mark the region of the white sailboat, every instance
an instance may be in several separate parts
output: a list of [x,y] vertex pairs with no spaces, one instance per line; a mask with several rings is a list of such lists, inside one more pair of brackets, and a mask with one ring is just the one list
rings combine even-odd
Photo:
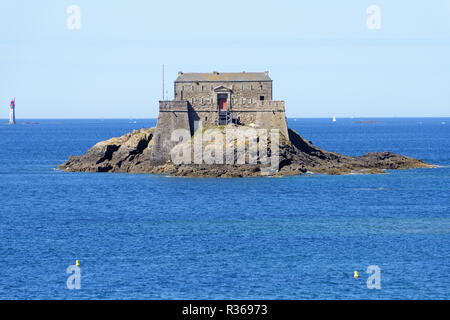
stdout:
[[336,118],[337,117],[333,116],[332,122],[336,122]]

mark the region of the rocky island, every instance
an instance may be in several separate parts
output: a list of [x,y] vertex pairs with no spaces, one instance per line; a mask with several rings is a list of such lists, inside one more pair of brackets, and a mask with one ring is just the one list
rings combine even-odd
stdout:
[[[202,164],[182,164],[176,165],[170,160],[163,164],[151,165],[152,148],[154,144],[155,128],[133,131],[119,138],[115,138],[95,144],[84,156],[71,156],[67,162],[59,166],[58,169],[69,172],[110,172],[133,173],[148,173],[165,174],[177,176],[206,177],[240,177],[261,176],[261,169],[266,166],[260,163],[254,164],[214,164],[210,165]],[[386,169],[430,168],[434,166],[417,159],[394,154],[390,152],[378,152],[370,153],[357,157],[351,157],[323,150],[310,143],[293,130],[288,129],[289,139],[281,136],[279,147],[279,169],[274,176],[295,175],[306,173],[343,174],[357,173],[368,174],[384,173]]]
[[[284,101],[272,101],[272,82],[267,72],[255,73],[179,73],[174,88],[174,100],[159,102],[159,116],[156,128],[136,130],[123,136],[98,143],[81,156],[71,156],[67,162],[58,166],[59,170],[70,172],[108,172],[165,174],[177,176],[208,177],[245,177],[265,175],[281,176],[307,173],[342,174],[358,173],[367,174],[384,173],[386,169],[430,168],[435,167],[420,160],[387,152],[375,152],[356,157],[352,157],[322,150],[287,127]],[[175,154],[184,153],[189,161],[178,162],[173,160],[174,150]],[[244,139],[231,139],[227,136],[238,137],[242,135]],[[247,133],[259,133],[255,137]],[[258,148],[252,149],[257,144]]]

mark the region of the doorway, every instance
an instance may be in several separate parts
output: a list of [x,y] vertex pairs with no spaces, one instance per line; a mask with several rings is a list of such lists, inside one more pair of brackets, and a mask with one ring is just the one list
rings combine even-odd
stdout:
[[218,97],[218,107],[220,111],[226,111],[227,109],[227,101],[228,95],[226,94],[219,94]]

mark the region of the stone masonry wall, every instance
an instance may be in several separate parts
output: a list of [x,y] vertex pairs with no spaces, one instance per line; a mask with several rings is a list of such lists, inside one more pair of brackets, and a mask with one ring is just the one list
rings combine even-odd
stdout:
[[[275,129],[279,129],[281,134],[285,135],[287,138],[287,124],[286,122],[284,101],[256,101],[250,105],[240,106],[235,106],[231,108],[232,115],[233,119],[236,119],[238,124],[247,125],[253,125],[258,128]],[[192,131],[195,131],[196,127],[192,127],[197,121],[201,121],[203,125],[217,125],[217,107],[210,104],[202,107],[192,107],[189,103],[189,118],[191,123]]]
[[163,164],[170,159],[170,151],[176,144],[176,142],[172,142],[171,139],[172,132],[177,129],[182,129],[191,130],[189,118],[188,105],[188,101],[159,101],[159,113],[151,156],[151,163],[155,165]]
[[187,100],[194,106],[203,106],[207,104],[217,104],[217,95],[214,91],[215,88],[222,86],[232,89],[232,105],[239,104],[246,104],[255,102],[260,100],[260,96],[264,96],[264,100],[272,100],[272,81],[235,82],[230,81],[228,82],[175,82],[175,100]]

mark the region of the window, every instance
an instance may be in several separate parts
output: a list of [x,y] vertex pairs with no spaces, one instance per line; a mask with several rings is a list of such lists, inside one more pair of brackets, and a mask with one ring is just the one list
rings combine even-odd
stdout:
[[264,96],[260,96],[260,101],[263,101],[264,100]]

